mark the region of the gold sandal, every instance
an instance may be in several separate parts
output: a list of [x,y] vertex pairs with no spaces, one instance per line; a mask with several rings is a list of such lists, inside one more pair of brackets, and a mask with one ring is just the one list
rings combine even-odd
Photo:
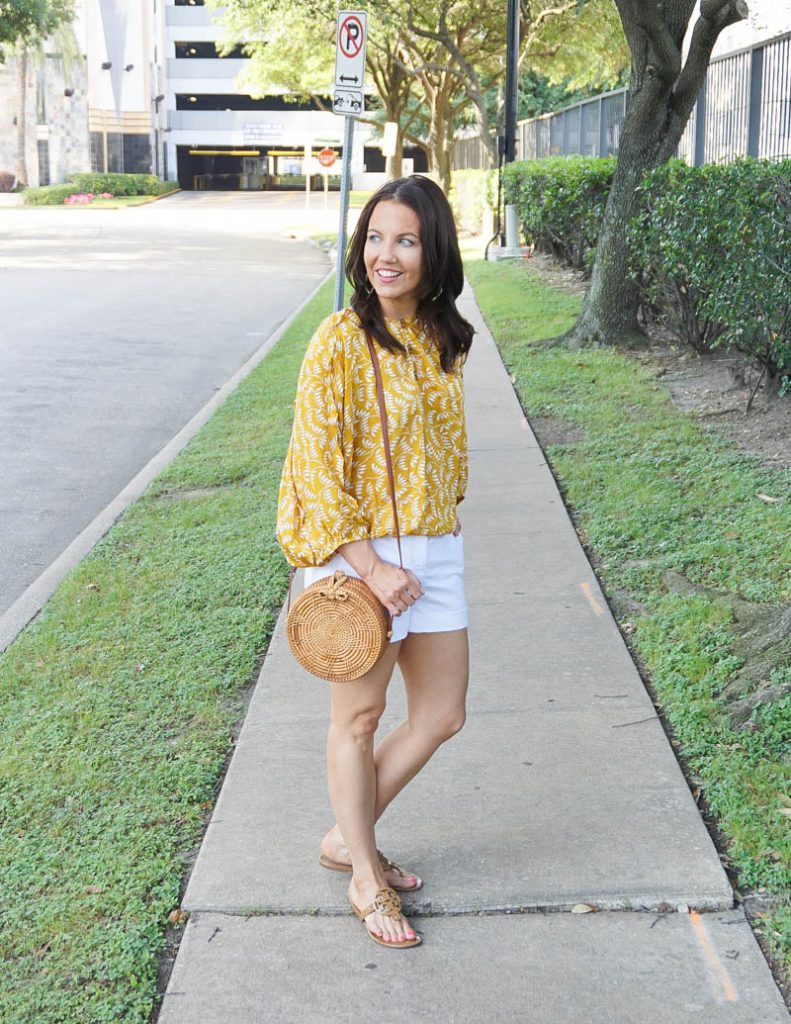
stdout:
[[396,891],[389,887],[384,887],[378,891],[373,902],[367,907],[362,910],[358,909],[350,898],[350,905],[362,923],[369,937],[378,944],[390,948],[409,948],[420,945],[423,939],[417,934],[414,939],[407,939],[389,942],[378,937],[369,930],[365,923],[365,918],[372,913],[377,911],[381,914],[394,920],[401,920],[402,903],[400,897]]
[[[319,860],[320,865],[329,870],[348,873],[352,872],[352,865],[338,861],[321,853]],[[398,865],[384,855],[381,851],[377,850],[379,861],[383,871],[397,871],[403,878],[408,874]],[[415,885],[401,885],[395,884],[390,887],[397,892],[414,892],[423,887],[423,881],[418,877],[414,876],[417,880]]]

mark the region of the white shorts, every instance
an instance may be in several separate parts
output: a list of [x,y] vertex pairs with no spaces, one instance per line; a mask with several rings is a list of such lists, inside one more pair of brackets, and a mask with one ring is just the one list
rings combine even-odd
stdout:
[[[421,583],[424,593],[415,603],[393,619],[391,643],[404,639],[408,633],[440,632],[467,628],[468,614],[463,580],[464,566],[463,537],[450,534],[440,536],[409,535],[400,537],[404,566],[412,571]],[[350,576],[360,577],[341,555],[337,554],[322,567],[309,567],[304,570],[305,586],[330,575],[340,569]],[[382,560],[395,565],[399,564],[397,540],[389,536],[371,540],[375,550]]]

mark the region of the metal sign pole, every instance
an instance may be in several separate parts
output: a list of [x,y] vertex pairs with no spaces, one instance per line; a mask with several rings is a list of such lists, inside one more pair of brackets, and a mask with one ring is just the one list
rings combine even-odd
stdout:
[[336,312],[344,308],[345,272],[344,271],[346,244],[347,220],[349,203],[351,155],[354,125],[354,117],[346,115],[345,120],[340,202],[340,216],[338,236],[334,308]]

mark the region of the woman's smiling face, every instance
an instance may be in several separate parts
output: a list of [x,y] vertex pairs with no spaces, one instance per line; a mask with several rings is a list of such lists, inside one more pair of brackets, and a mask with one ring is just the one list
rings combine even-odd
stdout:
[[423,271],[423,259],[420,235],[421,227],[419,217],[411,207],[393,200],[383,200],[376,205],[370,218],[364,251],[364,261],[368,278],[378,297],[383,316],[390,319],[413,318],[417,312],[418,293]]

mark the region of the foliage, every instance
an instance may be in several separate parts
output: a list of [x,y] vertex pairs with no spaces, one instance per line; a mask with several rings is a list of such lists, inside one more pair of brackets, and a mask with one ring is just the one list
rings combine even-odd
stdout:
[[62,23],[72,20],[74,15],[74,0],[14,0],[0,3],[0,64],[5,60],[4,44],[32,44],[46,37]]
[[566,91],[583,90],[590,94],[615,88],[627,83],[630,63],[630,54],[616,5],[609,0],[589,0],[583,3],[578,3],[558,17],[548,19],[532,46],[527,50],[526,65],[543,75],[552,86],[562,86]]
[[110,193],[117,196],[122,195],[158,195],[172,190],[178,185],[173,182],[163,182],[153,174],[111,173],[76,173],[68,175],[67,181],[76,186],[76,191],[95,194]]
[[480,234],[484,228],[484,221],[488,211],[493,210],[494,200],[492,192],[492,180],[497,178],[495,172],[475,169],[467,169],[454,171],[451,189],[448,197],[453,212],[457,227],[461,233],[476,235]]
[[[522,264],[471,262],[465,269],[530,419],[546,416],[574,425],[583,440],[547,446],[546,452],[580,535],[595,560],[598,578],[638,656],[674,737],[674,743],[728,841],[728,864],[737,872],[741,891],[761,888],[778,898],[777,911],[767,911],[760,928],[777,955],[791,966],[791,908],[788,897],[791,868],[791,834],[788,829],[791,723],[789,699],[755,711],[749,729],[734,730],[719,695],[740,667],[733,653],[732,615],[726,595],[760,603],[781,603],[791,599],[791,471],[766,468],[673,406],[665,389],[657,384],[650,369],[610,346],[576,350],[532,344],[560,334],[574,322],[580,300],[544,284]],[[664,583],[669,569],[724,595],[672,593]],[[755,497],[764,493],[783,499],[770,505]]]
[[237,85],[255,97],[285,91],[286,97],[295,101],[330,97],[332,89],[334,61],[335,12],[329,6],[276,1],[269,3],[221,2],[213,0],[209,6],[221,7],[223,14],[224,41],[218,45],[221,53],[226,54],[242,41],[250,62],[240,76]]
[[600,91],[594,85],[574,87],[568,77],[556,82],[532,68],[521,74],[519,80],[519,98],[517,115],[520,120],[534,118],[546,113],[560,110],[576,102],[586,99]]
[[745,354],[774,376],[791,371],[791,160],[780,164],[745,158],[728,165],[710,165],[694,168],[675,160],[650,172],[641,188],[642,212],[632,223],[629,233],[635,274],[642,280],[645,297],[681,338],[698,348],[725,345]]
[[67,197],[78,193],[81,189],[75,184],[57,184],[32,188],[26,188],[23,192],[23,199],[25,204],[34,206],[53,205],[62,205]]
[[506,204],[516,205],[526,240],[579,270],[589,267],[593,257],[600,223],[608,197],[615,166],[615,158],[571,157],[557,157],[540,160],[520,161],[506,165],[503,171],[503,186]]
[[[435,5],[421,5],[409,0],[372,0],[362,6],[369,14],[367,58],[369,84],[375,88],[381,109],[400,125],[402,138],[426,149],[432,171],[446,188],[450,181],[450,165],[455,129],[461,124],[475,124],[493,161],[497,159],[489,123],[498,118],[503,99],[496,88],[505,73],[506,19],[504,10],[472,0],[441,0]],[[281,89],[297,98],[310,97],[322,105],[331,90],[336,8],[322,0],[210,0],[212,6],[223,6],[227,52],[241,41],[252,59],[239,84],[257,96]],[[523,55],[539,54],[544,32],[553,24],[551,52],[559,52],[567,34],[579,36],[589,48],[593,38],[604,47],[585,66],[596,68],[594,83],[606,80],[610,60],[623,44],[612,45],[611,0],[543,0],[521,8]],[[601,18],[605,21],[601,31],[591,29]]]
[[162,195],[178,189],[178,182],[162,181],[154,175],[148,174],[98,173],[76,173],[68,176],[67,183],[25,189],[23,194],[25,205],[62,205],[67,197],[83,193],[98,196],[105,192],[116,196],[141,196]]
[[288,568],[274,538],[278,482],[291,428],[294,390],[306,339],[331,306],[331,280],[300,314],[277,345],[58,589],[41,614],[0,657],[0,820],[9,825],[0,831],[0,935],[0,1017],[12,1024],[148,1024],[156,1005],[158,965],[170,913],[177,909],[191,851],[199,842],[233,743],[232,731],[244,715],[245,690],[255,678],[287,586]]
[[0,171],[0,193],[7,193],[12,191],[15,183],[15,175],[9,172]]

